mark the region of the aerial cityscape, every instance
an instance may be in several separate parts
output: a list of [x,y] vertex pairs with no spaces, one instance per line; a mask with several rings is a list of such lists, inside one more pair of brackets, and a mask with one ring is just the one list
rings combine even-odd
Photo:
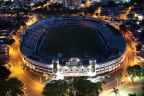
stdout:
[[0,96],[144,96],[144,0],[0,0]]

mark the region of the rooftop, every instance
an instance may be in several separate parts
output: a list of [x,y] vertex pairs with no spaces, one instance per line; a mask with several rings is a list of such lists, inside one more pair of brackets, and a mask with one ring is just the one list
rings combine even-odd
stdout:
[[87,60],[88,59],[96,59],[98,63],[99,62],[105,62],[108,60],[115,58],[123,53],[125,49],[126,44],[122,36],[119,31],[112,26],[106,22],[101,20],[87,17],[75,16],[62,16],[58,17],[50,17],[39,21],[34,24],[26,29],[22,36],[21,43],[21,52],[25,55],[32,59],[38,60],[42,62],[48,62],[48,60],[57,59],[62,59],[66,60],[70,58],[82,58]]

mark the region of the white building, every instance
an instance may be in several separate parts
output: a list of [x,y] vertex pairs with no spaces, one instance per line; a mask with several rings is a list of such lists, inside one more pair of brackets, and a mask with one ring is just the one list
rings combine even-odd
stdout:
[[[23,34],[22,35],[20,47],[21,52],[22,56],[25,66],[30,68],[31,69],[46,75],[62,77],[68,77],[74,76],[72,77],[79,76],[94,76],[110,72],[118,68],[119,68],[125,57],[125,47],[126,45],[124,40],[122,36],[117,34],[115,30],[110,29],[110,25],[104,21],[97,19],[85,17],[75,16],[64,16],[60,17],[50,17],[46,19],[44,19],[38,22],[27,28]],[[39,48],[42,47],[44,40],[45,37],[46,39],[48,35],[44,35],[49,33],[50,32],[50,28],[60,27],[75,26],[80,26],[78,25],[85,26],[92,28],[95,28],[97,35],[101,38],[99,39],[103,47],[101,48],[107,48],[102,50],[109,53],[108,58],[105,54],[97,55],[97,57],[90,56],[90,53],[88,56],[84,55],[82,57],[80,56],[74,56],[76,57],[71,56],[66,58],[62,56],[54,56],[54,57],[49,54],[45,56],[40,50]],[[110,54],[111,48],[113,49],[117,49],[118,50],[113,50]],[[89,24],[89,26],[86,25]],[[66,48],[70,49],[67,47],[66,47]]]

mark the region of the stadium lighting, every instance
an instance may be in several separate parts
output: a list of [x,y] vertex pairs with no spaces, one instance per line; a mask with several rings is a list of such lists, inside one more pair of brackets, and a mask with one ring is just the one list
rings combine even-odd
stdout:
[[138,15],[138,18],[141,22],[143,18],[144,17],[140,15],[139,17]]
[[48,65],[48,67],[53,68],[53,64],[49,64],[51,65]]
[[64,66],[64,69],[68,69],[68,66]]
[[88,67],[88,68],[92,68],[92,67],[91,63]]
[[92,77],[96,75],[96,73],[94,72],[89,71],[87,75]]
[[57,66],[58,69],[61,67],[58,63]]
[[80,59],[77,58],[77,60],[76,58],[77,62],[80,62]]
[[59,72],[56,73],[56,78],[54,79],[59,80],[63,80],[64,78],[64,76]]
[[[84,18],[80,16],[63,16],[57,17],[53,16],[53,17],[41,20],[33,24],[37,19],[36,17],[32,18],[29,19],[26,23],[27,27],[28,27],[24,32],[21,37],[20,47],[21,55],[25,60],[29,64],[31,64],[37,67],[36,69],[25,63],[24,64],[31,69],[31,68],[36,70],[33,71],[41,72],[41,70],[45,70],[48,72],[45,74],[50,74],[53,76],[56,76],[56,79],[63,79],[65,75],[66,76],[79,76],[77,77],[84,76],[88,76],[92,77],[93,76],[100,75],[107,72],[112,71],[119,67],[120,63],[122,63],[123,60],[125,55],[125,51],[126,43],[122,35],[117,35],[111,33],[115,30],[112,30],[109,28],[114,27],[104,21],[97,19],[85,17]],[[95,51],[107,51],[107,48],[101,48],[103,49],[98,48],[95,46],[103,46],[103,44],[106,44],[105,46],[109,48],[108,46],[105,41],[100,43],[94,41],[95,37],[91,32],[97,33],[98,32],[94,30],[93,22],[90,21],[95,21],[96,25],[102,26],[110,30],[101,31],[100,32],[103,36],[102,38],[97,40],[106,39],[106,41],[113,44],[113,48],[114,47],[121,51],[119,53],[115,52],[114,53],[116,54],[111,54],[109,55],[113,57],[112,60],[108,59],[110,57],[105,58],[102,62],[99,58],[103,58],[103,55],[105,56],[105,54],[101,53],[102,55],[98,55],[100,54]],[[58,36],[57,38],[53,37],[58,31],[62,34],[66,34],[66,36],[70,36],[70,38],[75,38],[76,34],[77,36],[75,40],[73,40],[69,41],[69,37],[67,38],[62,38],[62,36]],[[60,27],[59,28],[55,30],[57,31],[48,30],[49,32],[45,30],[50,28],[55,29],[55,27],[50,25],[51,20],[53,20],[52,22],[57,24],[55,25]],[[52,33],[51,34],[51,38],[55,38],[48,41],[50,41],[51,42],[47,42],[48,40],[43,39],[42,43],[37,43],[37,40],[41,40],[41,38],[46,38],[50,36],[49,33]],[[81,26],[81,22],[83,22],[84,20],[85,24],[89,24],[91,25],[87,27],[91,30],[88,31],[85,27]],[[67,46],[61,47],[58,45],[63,45],[63,40],[68,41],[66,42],[65,42]],[[34,54],[37,56],[33,56],[33,54],[36,50],[40,54]],[[62,54],[64,55],[62,56],[58,56],[55,52],[57,53],[57,51],[62,53],[58,54],[61,55]],[[83,42],[85,40],[87,45],[87,46],[83,46]],[[120,41],[122,43],[115,44],[119,39]],[[74,43],[76,45],[72,46],[71,46],[70,42]],[[75,32],[71,31],[71,27],[73,30],[75,27]],[[80,38],[78,37],[82,35],[80,34],[84,34],[85,35]],[[86,34],[90,34],[91,35],[86,38],[84,37],[88,35]],[[101,28],[97,27],[96,28],[97,30],[101,30]],[[37,45],[37,44],[41,46],[38,50]],[[100,70],[107,68],[107,70],[102,71]],[[13,49],[9,52],[13,54]],[[52,70],[56,73],[52,74],[51,74]],[[88,45],[92,43],[93,46],[89,47],[91,46]],[[43,58],[43,57],[47,56],[48,59]],[[84,49],[89,49],[87,50],[81,50],[81,48]],[[65,20],[64,24],[61,28],[61,26]],[[67,27],[68,25],[69,27],[65,29],[63,27]],[[33,58],[31,58],[32,57],[37,57],[37,59]],[[91,53],[96,52],[95,55]],[[57,41],[58,42],[54,43],[56,39]],[[32,49],[28,48],[29,45]],[[32,56],[30,57],[29,54],[32,54]],[[68,34],[72,34],[72,37]],[[80,56],[82,52],[83,56]],[[73,26],[73,22],[74,24],[76,26]],[[97,48],[91,48],[91,47],[95,47]],[[63,54],[64,51],[64,53],[68,53],[67,54]],[[66,32],[70,32],[69,33],[64,33]],[[97,73],[94,71],[97,70]],[[89,21],[85,21],[85,19],[87,20]],[[46,36],[43,34],[47,34]],[[118,46],[122,46],[122,48],[120,47]],[[112,50],[110,51],[114,51],[116,50]],[[94,42],[90,41],[93,40]],[[116,38],[111,38],[114,37]],[[30,43],[25,43],[28,42]],[[54,49],[56,48],[57,50]],[[70,50],[72,51],[67,51]]]

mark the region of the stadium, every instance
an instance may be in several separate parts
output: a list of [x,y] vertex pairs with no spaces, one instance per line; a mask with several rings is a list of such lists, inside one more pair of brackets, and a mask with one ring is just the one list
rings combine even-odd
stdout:
[[27,28],[23,33],[20,42],[20,49],[24,64],[27,67],[46,76],[54,76],[62,78],[67,77],[72,77],[87,76],[91,77],[99,75],[113,71],[119,68],[125,57],[125,53],[126,43],[124,39],[118,30],[108,23],[99,19],[92,18],[88,17],[78,16],[56,16],[58,17],[53,16],[55,17],[50,17],[39,21]]

